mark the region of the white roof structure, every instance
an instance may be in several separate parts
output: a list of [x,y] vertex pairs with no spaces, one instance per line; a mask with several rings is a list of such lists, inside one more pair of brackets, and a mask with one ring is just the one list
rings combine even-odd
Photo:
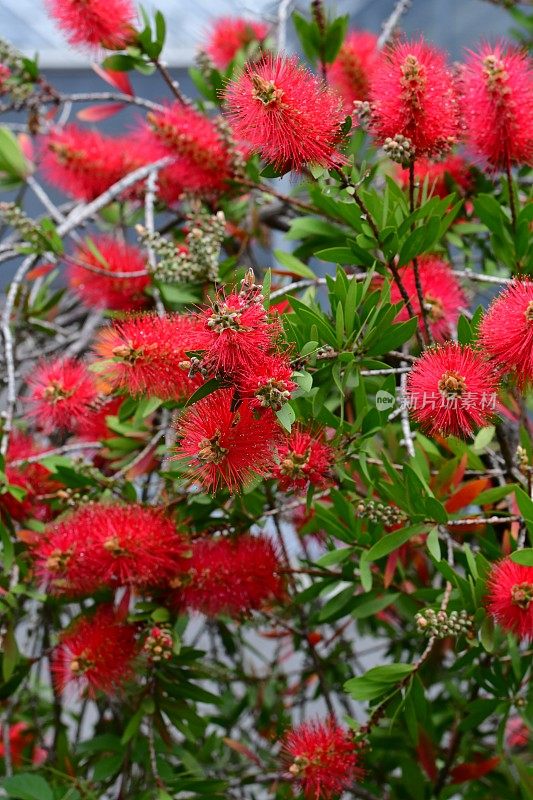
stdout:
[[[202,40],[212,18],[227,15],[245,15],[253,19],[275,9],[278,4],[273,0],[182,0],[141,0],[142,5],[151,16],[154,10],[163,11],[167,21],[167,45],[163,56],[170,66],[187,66],[191,64],[199,44]],[[32,57],[38,52],[41,65],[50,68],[72,68],[88,66],[93,59],[87,54],[73,48],[67,43],[64,36],[47,13],[44,0],[0,0],[0,35],[8,40],[25,54]]]

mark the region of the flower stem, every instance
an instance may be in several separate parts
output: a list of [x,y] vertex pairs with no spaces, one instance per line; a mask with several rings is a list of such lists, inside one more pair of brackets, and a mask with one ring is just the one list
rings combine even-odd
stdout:
[[509,202],[511,214],[513,232],[514,230],[515,232],[517,223],[517,214],[515,200],[513,179],[512,178],[511,165],[509,156],[507,153],[506,160],[505,169],[507,178],[508,186]]

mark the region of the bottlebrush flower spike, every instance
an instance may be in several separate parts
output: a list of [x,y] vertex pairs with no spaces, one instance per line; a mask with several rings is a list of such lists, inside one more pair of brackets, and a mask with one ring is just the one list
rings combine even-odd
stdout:
[[237,17],[223,17],[215,19],[205,49],[218,69],[225,70],[240,50],[255,42],[261,43],[267,36],[269,29],[267,25],[261,22],[252,21]]
[[28,379],[29,392],[29,413],[35,420],[39,427],[49,434],[58,429],[75,432],[79,420],[88,412],[88,406],[97,398],[97,391],[93,377],[84,364],[70,358],[61,358],[51,361],[44,361],[39,364],[33,376]]
[[231,174],[230,156],[226,145],[214,122],[193,108],[177,102],[159,112],[151,112],[146,116],[153,135],[157,143],[164,145],[164,154],[175,156],[175,161],[169,169],[168,175],[184,191],[205,195],[223,191]]
[[125,506],[93,503],[82,506],[69,520],[69,524],[76,532],[78,539],[91,542],[85,551],[86,572],[95,578],[101,586],[120,586],[155,587],[166,583],[185,563],[184,558],[187,548],[185,541],[177,533],[174,524],[157,510],[136,504]]
[[511,372],[521,389],[533,380],[533,281],[527,279],[516,280],[497,296],[483,317],[480,328],[480,342],[502,372]]
[[512,46],[501,43],[494,46],[484,45],[479,53],[472,53],[462,72],[462,104],[469,143],[478,154],[484,157],[494,169],[503,169],[512,164],[531,164],[533,157],[533,87],[531,63],[527,53]]
[[487,580],[488,595],[486,601],[488,612],[503,629],[514,634],[520,639],[526,639],[533,640],[533,567],[521,565],[514,562],[509,558],[505,558],[493,566]]
[[87,306],[97,308],[101,307],[116,310],[138,310],[147,305],[149,299],[143,290],[151,283],[148,275],[127,278],[121,277],[113,277],[113,273],[134,273],[147,271],[147,262],[138,247],[119,242],[108,236],[101,236],[92,239],[99,256],[87,247],[77,249],[69,262],[68,279],[71,288]]
[[359,764],[359,755],[353,740],[353,734],[341,727],[331,718],[324,722],[308,722],[289,732],[284,739],[283,748],[284,760],[290,764],[288,769],[300,786],[306,800],[332,800],[349,789],[354,782],[362,778],[364,773]]
[[[453,154],[439,161],[433,161],[426,159],[416,159],[414,167],[415,180],[417,184],[422,185],[427,177],[428,181],[428,190],[432,191],[433,195],[443,198],[449,195],[454,189],[454,184],[465,193],[469,192],[473,185],[473,178],[470,165],[461,155]],[[398,166],[397,175],[401,183],[406,188],[409,184],[409,169]]]
[[296,426],[277,449],[277,463],[273,471],[274,475],[277,479],[280,490],[285,491],[293,490],[304,491],[311,485],[318,488],[322,488],[331,484],[333,477],[332,469],[334,460],[334,451],[324,440],[322,433],[316,434]]
[[54,681],[58,691],[62,692],[71,684],[76,686],[80,694],[86,694],[92,698],[100,691],[108,695],[115,693],[133,674],[133,662],[138,650],[136,639],[136,629],[134,625],[123,623],[111,606],[100,606],[92,616],[78,618],[73,625],[62,633],[52,656],[52,668]]
[[245,534],[235,539],[226,538],[197,540],[192,545],[192,557],[189,562],[188,574],[182,577],[178,576],[171,584],[177,590],[174,599],[176,605],[200,612],[211,617],[223,614],[238,617],[260,608],[266,602],[281,597],[283,590],[283,581],[279,574],[280,566],[275,549],[269,539],[264,536],[253,536]]
[[[13,766],[20,768],[29,762],[37,766],[43,763],[47,757],[47,752],[36,744],[36,734],[26,722],[20,721],[9,726],[9,747]],[[0,726],[0,758],[5,758],[4,729]]]
[[244,370],[237,380],[239,391],[242,396],[251,399],[256,408],[269,408],[274,411],[279,410],[290,397],[292,392],[297,388],[297,384],[292,380],[292,369],[289,362],[280,355],[266,356],[257,361]]
[[366,31],[352,31],[347,36],[335,60],[328,71],[328,78],[330,83],[341,95],[344,101],[346,114],[352,114],[354,101],[368,101],[370,86],[370,80],[379,58],[379,52],[377,48],[377,35]]
[[206,490],[214,492],[224,484],[231,493],[238,491],[257,475],[262,476],[268,474],[273,465],[273,449],[279,439],[280,431],[276,418],[269,410],[256,417],[253,403],[244,399],[238,407],[234,407],[235,397],[232,389],[219,389],[186,409],[180,419],[177,427],[179,440],[176,456],[188,460],[188,470],[191,478],[201,483]]
[[483,358],[481,354],[468,346],[462,346],[455,342],[447,342],[443,345],[427,349],[416,362],[408,377],[407,388],[407,401],[411,416],[431,435],[439,434],[461,436],[470,436],[476,428],[489,424],[494,415],[497,395],[497,381],[491,366]]
[[387,144],[387,140],[398,136],[407,138],[416,158],[445,154],[457,140],[459,132],[459,120],[458,105],[452,73],[448,68],[443,53],[421,41],[402,41],[383,51],[371,78],[370,100],[372,105],[370,129],[379,144]]
[[[453,270],[448,263],[435,256],[425,256],[418,259],[420,281],[425,304],[429,310],[427,315],[431,332],[435,340],[439,342],[450,336],[460,316],[460,309],[468,306],[468,304],[459,282],[455,276]],[[416,288],[414,270],[410,266],[400,270],[402,283],[410,298],[413,309],[418,316],[420,329],[424,331],[424,325]],[[395,282],[391,286],[391,302],[395,304],[403,301],[403,299]],[[407,321],[410,316],[406,308],[403,308],[397,316],[397,321]]]
[[279,170],[300,169],[306,164],[314,163],[326,167],[332,167],[343,163],[344,159],[335,149],[340,139],[340,129],[345,117],[340,96],[324,85],[295,58],[266,56],[259,62],[249,63],[239,77],[230,83],[225,94],[229,120],[235,136]]
[[43,140],[43,150],[42,166],[48,180],[74,198],[89,201],[100,195],[129,171],[124,154],[118,141],[91,130],[84,130],[74,125],[69,125],[61,129],[52,130]]
[[172,315],[160,317],[154,314],[145,314],[132,317],[103,329],[96,338],[94,350],[98,357],[106,360],[101,375],[111,389],[126,391],[134,397],[148,395],[165,400],[180,400],[190,397],[202,382],[200,374],[189,378],[186,352],[204,349],[206,339],[202,327],[196,318],[188,315]]
[[184,568],[187,546],[171,522],[157,510],[134,504],[127,506],[92,503],[80,507],[71,515],[49,529],[38,543],[34,552],[36,570],[52,592],[59,594],[77,595],[95,591],[101,588],[127,585],[141,587],[156,587],[167,582],[179,570]]
[[45,0],[49,13],[55,19],[71,44],[86,46],[93,48],[101,46],[110,49],[122,49],[133,42],[135,34],[133,24],[135,13],[131,0]]
[[202,324],[206,335],[204,363],[207,368],[217,373],[234,376],[252,367],[265,357],[265,353],[272,347],[273,341],[279,330],[278,325],[270,321],[263,305],[261,287],[254,284],[251,272],[243,281],[241,291],[227,296],[219,294],[211,305],[197,315]]

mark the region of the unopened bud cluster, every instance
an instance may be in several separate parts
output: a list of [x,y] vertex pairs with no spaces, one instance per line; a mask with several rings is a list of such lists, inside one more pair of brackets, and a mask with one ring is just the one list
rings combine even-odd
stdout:
[[46,249],[46,240],[38,225],[26,215],[16,203],[12,202],[2,202],[0,205],[0,217],[19,234],[21,240],[41,252]]
[[76,489],[68,487],[57,490],[56,496],[63,501],[66,506],[74,508],[91,501],[91,496],[81,489]]
[[143,645],[143,650],[148,656],[151,662],[159,662],[163,660],[168,660],[172,657],[173,643],[173,639],[171,633],[166,629],[158,627],[153,627],[146,638]]
[[357,517],[366,517],[369,521],[382,523],[386,526],[390,526],[403,523],[406,519],[406,515],[398,508],[391,506],[387,506],[382,503],[372,500],[360,501],[356,509]]
[[473,623],[473,618],[465,610],[457,611],[453,611],[449,613],[443,610],[437,612],[432,609],[427,609],[416,614],[415,619],[419,632],[429,636],[433,636],[441,639],[450,636],[457,636],[461,634],[468,634],[472,631]]
[[217,281],[220,250],[225,231],[225,217],[223,211],[218,211],[215,215],[211,215],[202,208],[196,207],[188,216],[190,226],[183,246],[180,250],[175,243],[156,232],[150,233],[141,226],[137,226],[137,231],[144,246],[149,247],[159,259],[153,273],[155,278],[166,283],[179,281],[185,283],[206,281],[213,282]]
[[526,449],[519,445],[516,450],[515,459],[519,470],[523,473],[527,473],[529,469],[529,458]]
[[368,125],[371,119],[372,113],[372,107],[370,102],[366,101],[356,100],[353,105],[354,116],[359,120],[360,125],[364,127]]
[[406,165],[415,157],[415,149],[410,139],[400,134],[396,134],[393,138],[387,137],[383,145],[383,150],[392,161],[402,165]]
[[16,105],[21,104],[34,92],[35,86],[34,82],[29,76],[24,64],[23,56],[5,40],[0,39],[0,78],[2,79],[0,83],[0,94],[5,94],[9,93]]

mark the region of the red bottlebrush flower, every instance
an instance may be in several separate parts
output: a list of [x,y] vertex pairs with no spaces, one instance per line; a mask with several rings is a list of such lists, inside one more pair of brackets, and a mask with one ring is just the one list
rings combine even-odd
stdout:
[[511,46],[500,44],[493,46],[487,44],[477,53],[472,53],[462,72],[462,103],[468,139],[474,150],[486,159],[492,168],[502,169],[513,163],[520,164],[531,164],[533,157],[533,87],[531,65],[527,53]]
[[533,380],[533,281],[528,279],[516,280],[497,296],[484,316],[480,328],[480,342],[502,372],[512,372],[521,388]]
[[91,130],[83,130],[74,125],[69,125],[62,129],[53,130],[44,138],[42,166],[49,181],[56,186],[75,198],[89,201],[100,195],[129,171],[126,162],[124,152],[118,141]]
[[83,594],[105,586],[110,587],[126,585],[141,587],[157,587],[166,582],[183,567],[186,545],[175,529],[174,525],[157,510],[134,504],[126,506],[93,503],[81,506],[69,517],[51,528],[38,543],[34,554],[37,571],[55,594]]
[[[11,756],[11,760],[14,767],[21,767],[24,763],[38,765],[42,764],[46,759],[47,754],[44,749],[35,745],[36,736],[27,723],[21,721],[14,724],[9,727],[9,747]],[[0,758],[5,758],[4,733],[0,726]]]
[[135,637],[136,629],[134,625],[124,623],[110,606],[100,606],[92,616],[78,618],[73,625],[62,633],[52,656],[52,668],[54,681],[58,691],[62,692],[69,684],[74,684],[80,691],[93,698],[99,691],[109,695],[117,691],[133,674],[133,662],[138,650]]
[[311,485],[320,488],[330,485],[333,477],[332,470],[334,459],[334,451],[324,440],[322,433],[316,434],[304,430],[296,425],[277,450],[277,463],[273,471],[281,491],[291,490],[304,491]]
[[270,356],[265,356],[260,360],[249,366],[238,378],[238,388],[242,396],[251,398],[254,405],[259,408],[270,408],[275,411],[280,409],[289,398],[292,392],[297,388],[297,384],[292,380],[292,369],[289,362],[279,354]]
[[58,428],[69,431],[75,431],[79,420],[87,413],[88,407],[97,397],[97,391],[93,377],[84,364],[70,358],[62,358],[51,361],[42,361],[28,381],[30,389],[30,414],[45,432],[50,433]]
[[108,49],[121,49],[132,43],[134,36],[133,22],[135,18],[135,13],[131,0],[45,0],[51,16],[55,18],[58,24],[72,45],[88,46],[92,48],[102,46]]
[[94,346],[95,353],[107,362],[101,376],[109,385],[111,389],[125,390],[133,396],[150,395],[165,400],[182,400],[188,398],[202,382],[201,376],[190,377],[182,364],[187,361],[186,351],[203,350],[206,338],[197,319],[187,315],[173,315],[162,317],[150,314],[132,317],[100,331]]
[[353,740],[353,734],[340,726],[331,718],[324,722],[306,722],[286,735],[283,745],[284,760],[290,763],[289,770],[300,786],[306,800],[331,800],[349,789],[350,785],[363,776],[363,771],[358,764],[359,756]]
[[32,517],[42,522],[48,521],[52,514],[50,507],[43,501],[38,500],[38,496],[47,494],[58,488],[59,484],[51,480],[49,470],[39,463],[17,464],[12,463],[38,454],[39,450],[32,438],[19,431],[13,431],[10,437],[7,453],[5,470],[7,482],[12,485],[22,488],[26,493],[22,499],[17,499],[8,492],[0,495],[0,508],[9,514],[12,519],[19,521]]
[[[447,183],[450,178],[465,194],[472,188],[473,180],[470,165],[462,156],[455,154],[439,161],[431,161],[427,159],[420,159],[415,161],[414,170],[416,183],[422,185],[427,176],[428,182],[428,189],[433,192],[433,196],[444,197],[448,196],[453,189],[452,185]],[[409,185],[409,169],[403,168],[399,166],[397,172],[398,179],[405,188]]]
[[269,29],[267,25],[261,22],[252,21],[237,17],[222,17],[215,20],[205,49],[218,69],[226,69],[239,51],[254,42],[262,42],[267,36]]
[[443,435],[470,436],[475,428],[489,424],[494,415],[497,393],[497,381],[491,367],[477,351],[468,346],[462,346],[454,342],[447,342],[443,345],[427,349],[416,362],[408,377],[407,390],[407,400],[411,416],[431,435],[439,433]]
[[331,85],[338,90],[344,100],[346,114],[353,113],[353,102],[368,100],[371,76],[379,58],[379,52],[377,48],[377,35],[366,31],[352,31],[347,36],[335,60],[328,71],[328,78]]
[[340,139],[340,129],[345,117],[340,97],[325,86],[295,58],[289,58],[266,56],[262,61],[248,64],[240,76],[229,84],[225,96],[228,109],[228,116],[235,136],[250,146],[253,151],[258,152],[278,170],[301,169],[305,164],[314,163],[326,167],[330,167],[343,163],[343,157],[334,150]]
[[272,346],[273,340],[279,329],[277,325],[269,320],[263,305],[263,296],[253,286],[250,290],[245,285],[239,294],[233,293],[226,297],[220,293],[213,303],[198,315],[203,324],[206,337],[204,363],[207,368],[219,373],[235,376],[258,364]]
[[79,538],[88,540],[92,537],[91,545],[86,548],[86,559],[87,571],[98,579],[101,585],[114,586],[130,585],[140,587],[151,587],[163,585],[182,568],[187,547],[183,539],[178,534],[173,523],[156,509],[133,504],[127,506],[96,504],[90,504],[81,507],[69,521]]
[[222,389],[214,392],[186,409],[179,420],[178,433],[180,440],[177,450],[177,456],[188,460],[189,473],[192,478],[199,481],[207,490],[214,492],[223,484],[232,492],[236,492],[257,475],[262,476],[268,473],[273,465],[273,449],[279,440],[280,430],[275,416],[268,409],[256,418],[251,401],[244,400],[237,408],[232,407],[235,399],[232,389]]
[[513,633],[520,639],[533,639],[533,567],[517,564],[509,558],[505,558],[493,566],[487,580],[488,593],[487,600],[487,607],[488,611],[504,630]]
[[530,730],[522,718],[518,716],[513,716],[508,719],[505,730],[505,737],[507,746],[511,748],[524,748],[528,746],[530,738]]
[[231,174],[230,156],[226,145],[214,122],[195,109],[177,102],[160,112],[150,112],[147,116],[155,142],[164,145],[163,154],[175,156],[175,161],[168,169],[167,175],[184,191],[205,195],[223,191]]
[[92,405],[88,412],[79,422],[77,428],[77,436],[81,439],[90,442],[108,438],[114,435],[110,430],[107,423],[107,418],[111,416],[116,416],[123,401],[123,397],[105,397],[96,401]]
[[[428,314],[429,326],[435,340],[440,342],[449,337],[459,318],[461,306],[465,308],[468,304],[459,282],[455,276],[453,270],[448,263],[435,256],[419,257],[419,274],[425,304],[430,307]],[[419,319],[419,326],[423,331],[424,327],[416,287],[414,271],[410,266],[401,270],[401,280],[410,298],[413,308]],[[391,286],[391,302],[395,304],[403,301],[403,299],[395,282]],[[409,319],[409,313],[404,307],[398,315],[397,320],[402,321]]]
[[380,145],[399,135],[408,139],[417,157],[445,154],[458,139],[458,106],[452,73],[447,67],[444,54],[422,41],[402,41],[383,52],[371,78],[370,100],[372,104],[371,130]]
[[137,310],[146,306],[149,300],[143,290],[151,283],[148,274],[129,278],[113,277],[113,273],[134,273],[147,271],[146,260],[138,248],[116,241],[109,236],[94,237],[93,243],[101,258],[86,247],[77,250],[69,264],[68,275],[70,287],[87,306],[108,308],[114,310]]
[[280,565],[275,549],[269,539],[263,536],[254,537],[246,534],[233,540],[224,538],[194,541],[192,545],[192,557],[189,561],[188,574],[182,578],[178,577],[171,585],[177,588],[175,599],[177,605],[201,612],[209,616],[224,614],[237,617],[259,608],[267,601],[280,597],[283,590],[283,583],[279,573]]

